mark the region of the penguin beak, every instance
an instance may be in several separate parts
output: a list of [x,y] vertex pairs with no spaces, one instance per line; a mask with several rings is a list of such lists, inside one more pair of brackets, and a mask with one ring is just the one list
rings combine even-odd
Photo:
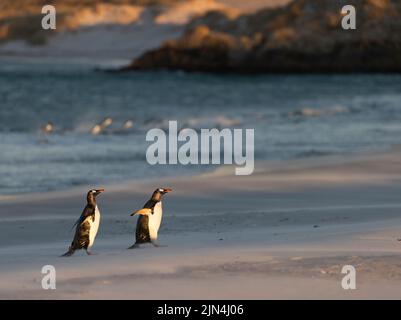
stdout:
[[133,216],[138,214],[139,215],[145,215],[143,216],[151,214],[151,209],[145,208],[143,209],[142,209],[132,213],[130,216]]
[[174,191],[170,188],[163,188],[163,192],[164,194]]
[[98,190],[94,190],[96,191],[96,195],[98,195],[104,192],[106,190],[104,189],[96,189]]

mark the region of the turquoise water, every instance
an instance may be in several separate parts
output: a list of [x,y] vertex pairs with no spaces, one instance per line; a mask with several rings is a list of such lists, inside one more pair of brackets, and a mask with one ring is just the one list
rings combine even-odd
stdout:
[[[127,179],[188,174],[196,174],[212,167],[171,165],[150,167],[147,163],[144,154],[149,143],[145,141],[146,131],[152,128],[167,128],[168,120],[177,120],[180,126],[198,129],[216,127],[255,128],[255,159],[286,159],[348,153],[364,150],[386,150],[401,142],[401,75],[307,76],[223,76],[177,73],[126,73],[122,74],[98,72],[89,67],[56,64],[18,63],[0,60],[0,194],[13,194],[61,189],[79,185],[98,185]],[[106,117],[110,117],[115,121],[103,134],[94,136],[89,133],[92,127]],[[55,126],[54,133],[47,135],[41,134],[40,127],[50,120]],[[132,118],[134,125],[130,130],[120,130],[123,123]]]

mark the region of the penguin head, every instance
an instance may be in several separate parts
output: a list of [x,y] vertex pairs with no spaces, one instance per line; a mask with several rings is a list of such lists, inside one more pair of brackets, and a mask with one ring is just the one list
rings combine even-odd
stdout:
[[157,189],[156,189],[154,193],[158,193],[162,195],[163,195],[172,191],[172,189],[170,188],[159,188]]
[[41,127],[41,131],[44,133],[52,133],[54,129],[54,126],[52,122],[49,122],[47,123]]
[[95,199],[97,196],[105,191],[104,189],[92,189],[90,190],[89,190],[87,194],[87,199],[89,203],[90,201]]
[[155,190],[152,196],[152,200],[153,199],[157,201],[160,201],[161,197],[166,194],[172,191],[172,189],[170,188],[159,188]]

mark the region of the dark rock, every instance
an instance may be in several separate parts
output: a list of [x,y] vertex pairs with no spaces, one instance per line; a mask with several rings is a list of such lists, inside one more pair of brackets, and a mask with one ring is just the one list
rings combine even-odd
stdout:
[[[194,19],[188,26],[186,33],[179,39],[169,41],[160,48],[146,53],[122,70],[172,70],[239,73],[340,73],[363,72],[401,72],[401,3],[387,0],[296,0],[283,8],[265,9],[253,14],[245,15],[234,18],[224,14],[208,13],[203,17]],[[357,10],[357,30],[343,30],[341,26],[341,8],[348,3],[354,5]]]

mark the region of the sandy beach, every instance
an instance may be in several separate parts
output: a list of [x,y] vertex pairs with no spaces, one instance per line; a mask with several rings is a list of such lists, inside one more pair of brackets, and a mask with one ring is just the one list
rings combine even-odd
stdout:
[[[192,177],[173,178],[160,181],[134,181],[105,187],[107,191],[97,200],[102,214],[100,231],[93,250],[97,254],[91,257],[80,251],[71,258],[59,258],[67,249],[73,235],[71,227],[83,209],[85,188],[39,194],[2,197],[0,203],[0,299],[205,299],[368,299],[399,299],[401,295],[401,245],[397,240],[401,235],[400,197],[401,179],[401,152],[393,151],[385,154],[362,154],[344,157],[329,157],[278,162],[257,163],[255,174],[247,177],[235,176],[231,167],[220,169],[213,173]],[[141,207],[155,187],[172,187],[175,191],[165,197],[164,204],[164,218],[158,241],[168,247],[158,248],[148,246],[133,250],[125,249],[132,244],[136,219],[129,216],[132,211]],[[57,273],[57,290],[43,290],[41,286],[43,265],[54,265]],[[344,290],[341,286],[343,265],[353,265],[357,273],[357,290]]]
[[[234,300],[303,299],[312,300],[401,299],[401,58],[400,2],[354,0],[352,4],[327,0],[143,0],[59,0],[46,9],[39,0],[16,0],[0,3],[0,300],[130,299],[135,300]],[[130,214],[144,207],[140,213],[154,216],[142,218],[137,242],[157,239],[159,246],[145,245],[128,251],[134,243],[138,217]],[[47,275],[42,269],[49,266],[55,269],[55,289],[42,286]],[[249,176],[235,176],[240,157],[255,171]],[[346,288],[344,266],[356,272],[356,288]],[[159,231],[160,196],[163,195],[163,220]],[[61,257],[83,246],[94,255],[81,250],[68,257]],[[79,216],[78,232],[73,228]],[[169,164],[150,166],[158,161]]]

